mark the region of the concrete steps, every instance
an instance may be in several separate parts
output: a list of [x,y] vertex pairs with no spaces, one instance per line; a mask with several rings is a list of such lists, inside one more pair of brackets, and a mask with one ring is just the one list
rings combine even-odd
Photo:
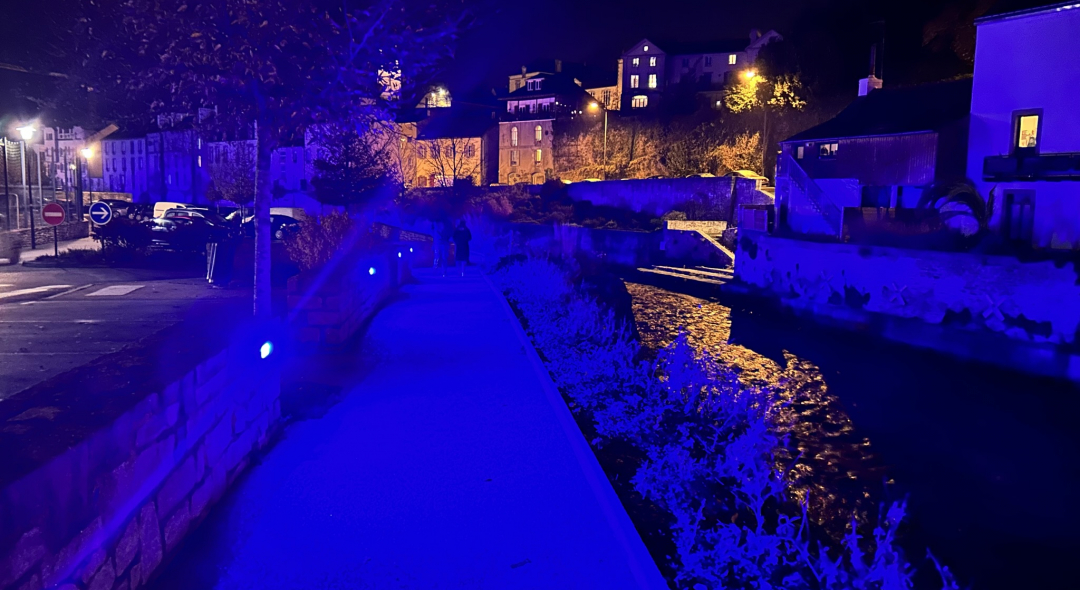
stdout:
[[722,285],[733,279],[733,271],[729,268],[721,268],[700,266],[687,268],[658,265],[651,267],[637,269],[638,271],[653,274],[715,285]]

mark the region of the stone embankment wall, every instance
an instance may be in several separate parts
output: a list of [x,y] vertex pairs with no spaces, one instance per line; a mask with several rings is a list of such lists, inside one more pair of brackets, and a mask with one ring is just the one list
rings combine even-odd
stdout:
[[762,204],[772,204],[773,200],[766,193],[756,190],[756,182],[750,179],[723,177],[701,178],[616,180],[596,182],[580,182],[567,185],[568,194],[573,200],[591,202],[595,205],[608,205],[641,212],[648,212],[659,217],[671,211],[680,209],[685,203],[693,201],[705,202],[720,210],[725,220],[730,221],[739,205]]
[[[1025,261],[1011,257],[805,241],[776,237],[760,232],[742,231],[737,241],[735,276],[737,280],[781,299],[786,305],[824,316],[856,318],[859,312],[915,320],[956,331],[1002,337],[1012,341],[1037,345],[1048,363],[1070,363],[1080,349],[1080,270],[1073,262]],[[1033,372],[1080,378],[1080,358],[1073,366],[1046,366]],[[929,347],[947,349],[952,345],[927,341]],[[1017,366],[1038,361],[1031,359],[1017,362]],[[1057,353],[1065,355],[1056,360],[1050,359]],[[1010,353],[1001,350],[1001,360]]]
[[[56,227],[58,241],[66,241],[90,237],[90,221],[69,221]],[[36,224],[35,230],[37,247],[40,249],[52,244],[54,240],[53,227],[39,220]],[[12,231],[19,240],[23,249],[30,249],[31,243],[31,230],[26,229]]]
[[[194,361],[176,352],[184,335],[177,333],[159,342],[160,351],[144,356],[125,350],[58,377],[7,400],[0,408],[0,442],[7,450],[0,491],[0,589],[36,590],[57,587],[67,590],[133,590],[147,584],[185,536],[200,522],[271,438],[280,417],[279,372],[274,356],[262,360],[257,341],[229,344]],[[130,387],[132,374],[141,371],[156,385]],[[80,397],[81,392],[110,381],[116,384]]]
[[288,284],[288,304],[290,312],[290,328],[295,339],[303,345],[335,347],[345,344],[360,331],[364,324],[377,310],[380,305],[396,292],[397,288],[411,278],[410,265],[420,257],[430,258],[430,245],[418,243],[399,245],[386,252],[376,255],[346,257],[328,269],[315,269],[290,278]]

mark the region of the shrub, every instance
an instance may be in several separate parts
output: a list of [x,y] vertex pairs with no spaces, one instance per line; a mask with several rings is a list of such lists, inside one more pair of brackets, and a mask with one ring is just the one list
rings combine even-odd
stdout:
[[346,213],[336,212],[323,216],[301,219],[299,230],[287,236],[285,243],[289,255],[302,271],[322,267],[337,255],[360,249],[369,249],[375,245],[376,237],[367,228],[359,228]]
[[[705,352],[696,352],[683,332],[651,362],[640,360],[639,347],[626,328],[595,302],[579,295],[565,271],[547,259],[519,257],[499,265],[494,279],[518,310],[535,345],[543,352],[548,369],[579,418],[591,420],[597,434],[594,447],[616,440],[631,444],[645,457],[631,481],[636,491],[671,513],[678,587],[700,589],[753,588],[902,590],[912,587],[913,569],[896,546],[895,533],[906,509],[902,502],[884,509],[870,535],[861,538],[855,521],[839,548],[812,543],[805,505],[797,503],[788,490],[788,468],[778,463],[776,451],[787,442],[776,435],[778,397],[770,390],[742,385],[735,372]],[[947,568],[939,567],[945,589],[956,588]]]

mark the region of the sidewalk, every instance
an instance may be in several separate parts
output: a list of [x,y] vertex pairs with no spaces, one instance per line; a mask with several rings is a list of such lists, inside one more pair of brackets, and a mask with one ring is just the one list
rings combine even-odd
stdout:
[[[538,372],[534,352],[527,348],[505,303],[472,268],[468,277],[433,277],[430,270],[374,318],[360,350],[352,353],[355,370],[343,399],[320,418],[290,424],[281,440],[211,515],[159,579],[157,588],[502,588],[664,589],[665,583],[549,378]],[[341,378],[332,369],[310,366],[307,375],[314,382],[331,383]]]
[[[39,241],[37,244],[38,248],[32,250],[28,249],[22,251],[20,261],[26,261],[35,260],[42,256],[52,256],[54,253],[54,245],[51,238],[45,242]],[[97,250],[99,247],[98,243],[91,237],[87,237],[74,240],[65,241],[61,241],[58,246],[59,252],[62,253],[68,250],[77,249],[90,249]]]

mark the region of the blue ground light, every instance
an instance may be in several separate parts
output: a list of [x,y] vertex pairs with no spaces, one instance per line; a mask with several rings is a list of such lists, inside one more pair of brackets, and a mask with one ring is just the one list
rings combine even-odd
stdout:
[[370,267],[368,270],[369,275],[373,275],[376,273],[376,269],[374,267]]
[[273,345],[271,341],[266,341],[261,345],[260,350],[260,357],[265,360],[273,351]]

